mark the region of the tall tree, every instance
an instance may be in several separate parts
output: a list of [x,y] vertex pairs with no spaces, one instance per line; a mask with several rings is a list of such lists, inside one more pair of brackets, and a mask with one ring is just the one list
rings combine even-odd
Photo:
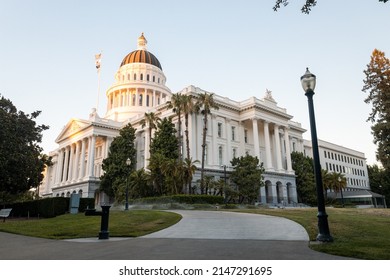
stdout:
[[371,166],[369,165],[367,166],[370,185],[370,187],[372,191],[381,195],[385,196],[386,200],[386,204],[389,208],[390,202],[390,172],[379,166],[375,164]]
[[213,93],[202,93],[198,95],[196,103],[197,108],[199,108],[200,112],[203,116],[203,131],[202,150],[201,171],[201,177],[200,181],[201,185],[201,189],[205,188],[204,187],[204,172],[206,149],[206,142],[207,130],[208,116],[211,115],[211,109],[219,110],[219,107],[213,97]]
[[238,158],[234,158],[231,162],[233,169],[231,175],[231,179],[237,186],[240,197],[240,203],[246,201],[251,204],[254,201],[259,197],[260,191],[260,187],[264,185],[262,174],[264,173],[263,164],[259,165],[259,159],[250,155],[246,155]]
[[[100,178],[100,190],[104,192],[111,197],[118,199],[116,194],[121,193],[121,189],[123,189],[131,172],[135,170],[136,162],[135,134],[135,130],[130,123],[122,128],[119,133],[119,136],[115,137],[109,149],[108,157],[103,160],[102,168],[105,173]],[[128,158],[131,160],[131,166],[127,166],[126,162]]]
[[50,127],[43,125],[37,125],[36,118],[40,115],[41,111],[36,111],[30,114],[26,114],[22,111],[18,111],[11,101],[0,95],[0,191],[5,197],[8,195],[17,195],[23,193],[31,188],[38,188],[43,178],[43,173],[45,166],[51,164],[51,158],[42,154],[43,149],[39,146],[42,140],[42,132]]
[[292,152],[291,155],[292,163],[292,167],[295,172],[296,178],[296,182],[298,198],[298,202],[303,203],[310,205],[316,205],[317,201],[315,183],[314,174],[313,161],[310,157],[306,156],[302,153],[296,152]]
[[371,60],[364,72],[365,76],[363,89],[368,95],[364,102],[372,104],[372,110],[367,120],[373,124],[371,127],[374,138],[374,142],[377,146],[377,150],[376,154],[377,158],[387,170],[390,170],[390,60],[385,57],[385,53],[379,50],[375,49],[371,56]]
[[169,108],[175,113],[178,118],[178,131],[177,129],[178,137],[178,151],[179,159],[182,159],[182,137],[181,133],[182,123],[181,117],[182,119],[183,105],[184,101],[183,96],[181,93],[175,93],[177,94],[172,94],[171,99],[171,100],[167,102]]
[[143,120],[142,118],[140,125],[141,123],[142,128],[145,128],[143,127],[148,126],[149,134],[149,146],[150,146],[152,139],[152,133],[153,129],[157,129],[157,123],[161,121],[159,117],[153,112],[149,112],[151,113],[145,113],[144,118]]
[[178,157],[178,140],[176,136],[176,130],[171,118],[164,118],[158,123],[157,127],[158,127],[150,147],[151,156],[149,162],[149,167],[155,191],[159,195],[163,195],[169,193],[169,186],[167,186],[166,181],[168,173],[165,167],[170,160],[177,161]]
[[194,113],[198,115],[199,109],[194,102],[193,97],[192,95],[184,95],[182,96],[183,100],[183,111],[185,122],[185,129],[186,145],[187,159],[191,158],[190,154],[189,135],[189,129],[188,131],[189,125],[189,115]]
[[[316,0],[306,0],[304,5],[302,6],[301,11],[302,13],[309,14],[311,11],[312,7],[316,6],[317,2]],[[280,9],[281,5],[286,6],[288,5],[290,1],[288,0],[276,0],[275,3],[274,8],[273,6],[274,11],[278,11],[276,10]],[[383,2],[384,3],[388,2],[388,0],[379,0],[379,2]]]

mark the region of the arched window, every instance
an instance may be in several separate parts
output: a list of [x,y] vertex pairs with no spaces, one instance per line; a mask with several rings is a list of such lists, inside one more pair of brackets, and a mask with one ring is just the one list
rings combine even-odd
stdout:
[[147,81],[151,80],[150,79],[150,75],[148,73],[147,75]]
[[146,106],[149,106],[149,95],[146,95]]
[[140,76],[140,80],[143,80],[143,74],[141,72]]
[[137,78],[137,76],[135,72],[134,74],[134,80],[138,79]]

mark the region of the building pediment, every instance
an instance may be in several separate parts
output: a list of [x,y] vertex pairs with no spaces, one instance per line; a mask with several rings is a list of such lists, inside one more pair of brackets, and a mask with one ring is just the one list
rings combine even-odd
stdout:
[[89,121],[77,119],[71,119],[68,123],[63,129],[59,135],[56,139],[56,143],[59,143],[64,140],[80,132],[91,125],[91,122]]

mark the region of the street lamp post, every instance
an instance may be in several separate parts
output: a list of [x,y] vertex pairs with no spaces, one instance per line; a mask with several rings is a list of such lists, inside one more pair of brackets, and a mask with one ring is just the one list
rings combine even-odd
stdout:
[[324,198],[322,177],[321,172],[321,168],[319,159],[318,142],[316,128],[313,99],[314,90],[316,83],[316,76],[309,72],[307,67],[305,74],[301,78],[301,83],[306,95],[308,99],[308,103],[309,113],[313,155],[315,176],[317,194],[318,206],[318,228],[319,232],[316,239],[317,241],[326,242],[331,242],[334,240],[330,234],[327,216],[325,209],[325,202]]
[[[126,179],[126,194],[125,201],[126,199],[125,204],[125,210],[126,212],[129,208],[127,207],[129,206],[128,199],[128,180],[129,174],[127,174]],[[129,170],[131,163],[131,162],[130,158],[127,158],[126,163],[126,164]],[[129,171],[128,173],[130,173]]]

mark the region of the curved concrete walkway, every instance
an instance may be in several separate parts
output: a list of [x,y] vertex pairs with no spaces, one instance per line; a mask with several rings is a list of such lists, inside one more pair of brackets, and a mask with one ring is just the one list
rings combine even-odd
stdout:
[[179,214],[183,217],[180,222],[164,230],[142,237],[143,238],[179,238],[202,239],[228,239],[241,240],[245,239],[260,240],[282,240],[309,241],[309,237],[305,229],[300,225],[290,220],[283,218],[264,215],[231,212],[215,211],[176,210],[172,211]]
[[139,238],[111,238],[107,240],[99,240],[95,238],[66,240],[61,241],[29,237],[0,232],[0,259],[7,260],[121,260],[127,259],[132,260],[303,260],[346,259],[341,257],[316,252],[308,248],[308,236],[304,229],[299,225],[286,219],[262,215],[214,211],[183,211],[175,211],[184,217],[180,222],[170,228]]

